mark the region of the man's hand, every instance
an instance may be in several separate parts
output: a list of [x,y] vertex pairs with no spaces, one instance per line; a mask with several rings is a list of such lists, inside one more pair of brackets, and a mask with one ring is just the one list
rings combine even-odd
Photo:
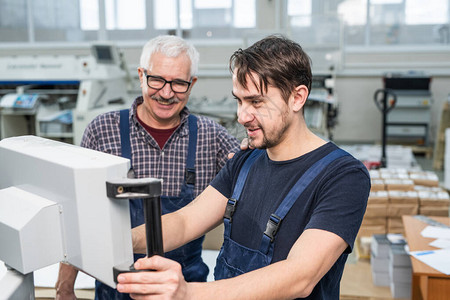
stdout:
[[[241,142],[240,147],[241,150],[253,149],[254,148],[249,145],[249,143],[248,138],[244,138]],[[231,159],[234,155],[236,153],[229,153],[228,155],[228,159]]]
[[130,293],[130,296],[134,299],[151,299],[155,298],[162,299],[189,299],[188,290],[188,285],[183,277],[180,264],[172,260],[155,255],[150,258],[139,259],[134,265],[135,268],[139,270],[153,270],[151,271],[121,273],[118,277],[118,281],[117,290],[122,293]]

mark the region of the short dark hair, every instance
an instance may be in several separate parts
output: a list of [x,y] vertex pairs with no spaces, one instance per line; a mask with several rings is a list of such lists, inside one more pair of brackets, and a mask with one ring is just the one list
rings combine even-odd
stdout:
[[255,82],[255,79],[251,77],[252,82],[258,89],[261,94],[266,93],[269,84],[279,89],[285,101],[287,101],[296,87],[300,85],[305,85],[310,92],[312,77],[310,57],[305,53],[300,45],[293,41],[281,35],[271,35],[257,42],[245,50],[240,49],[234,52],[230,59],[230,69],[233,74],[236,68],[236,76],[237,80],[243,87],[247,88],[247,80],[246,76],[253,72],[259,77],[259,83]]

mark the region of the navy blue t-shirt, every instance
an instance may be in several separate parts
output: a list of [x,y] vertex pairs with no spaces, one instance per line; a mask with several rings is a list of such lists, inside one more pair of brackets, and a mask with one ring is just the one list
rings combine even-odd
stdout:
[[[304,191],[281,223],[274,241],[274,255],[271,263],[286,259],[290,249],[305,229],[314,228],[332,232],[341,237],[350,246],[318,284],[308,299],[339,299],[339,284],[347,255],[351,251],[365,211],[370,188],[370,178],[366,167],[352,156],[348,155],[331,162]],[[330,142],[300,157],[286,161],[271,161],[266,152],[258,157],[251,168],[233,217],[231,232],[231,237],[235,242],[252,249],[258,249],[270,215],[275,212],[279,205],[295,183],[313,164],[337,148],[335,144]],[[252,150],[238,152],[225,166],[210,184],[227,198],[231,197],[240,169]]]

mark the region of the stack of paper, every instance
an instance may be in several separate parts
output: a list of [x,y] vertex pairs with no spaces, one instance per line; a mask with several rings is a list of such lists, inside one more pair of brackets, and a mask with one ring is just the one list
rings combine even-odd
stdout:
[[447,275],[450,275],[450,228],[446,228],[437,226],[428,226],[421,232],[422,236],[429,238],[436,238],[430,245],[439,249],[435,250],[415,251],[410,252],[410,255],[423,262],[433,268]]
[[377,286],[390,286],[389,269],[389,252],[390,244],[388,239],[386,235],[381,234],[379,235],[373,235],[371,245],[371,260],[370,258],[372,272],[372,276],[373,284]]

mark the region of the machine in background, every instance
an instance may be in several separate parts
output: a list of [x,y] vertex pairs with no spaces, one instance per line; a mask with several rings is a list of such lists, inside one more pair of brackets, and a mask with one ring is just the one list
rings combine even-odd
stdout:
[[388,141],[403,144],[409,144],[417,146],[427,146],[428,142],[429,128],[431,120],[431,111],[432,95],[430,89],[431,77],[425,75],[420,73],[407,73],[405,74],[388,74],[383,78],[384,84],[384,88],[396,95],[396,101],[395,106],[389,113],[386,118],[386,133]]
[[[337,116],[338,112],[337,99],[333,92],[334,86],[334,77],[330,74],[324,75],[313,75],[311,92],[305,105],[304,112],[305,122],[312,131],[323,138],[329,140],[333,140],[333,130],[337,122]],[[188,106],[191,112],[197,114],[207,116],[213,119],[225,127],[233,135],[240,140],[246,137],[246,133],[245,128],[238,123],[237,118],[237,102],[232,98],[226,96],[219,100],[202,97],[201,98],[193,97],[189,100]]]
[[129,86],[131,82],[127,67],[117,48],[112,44],[95,44],[91,46],[92,54],[84,56],[66,55],[58,55],[14,56],[0,57],[0,138],[30,134],[62,141],[79,145],[82,135],[87,124],[100,113],[129,106],[132,98],[128,95]]
[[334,79],[332,75],[328,74],[323,75],[313,74],[311,91],[305,106],[305,114],[304,114],[306,123],[313,132],[328,140],[333,140],[333,130],[337,122],[338,107],[336,95],[334,93]]

